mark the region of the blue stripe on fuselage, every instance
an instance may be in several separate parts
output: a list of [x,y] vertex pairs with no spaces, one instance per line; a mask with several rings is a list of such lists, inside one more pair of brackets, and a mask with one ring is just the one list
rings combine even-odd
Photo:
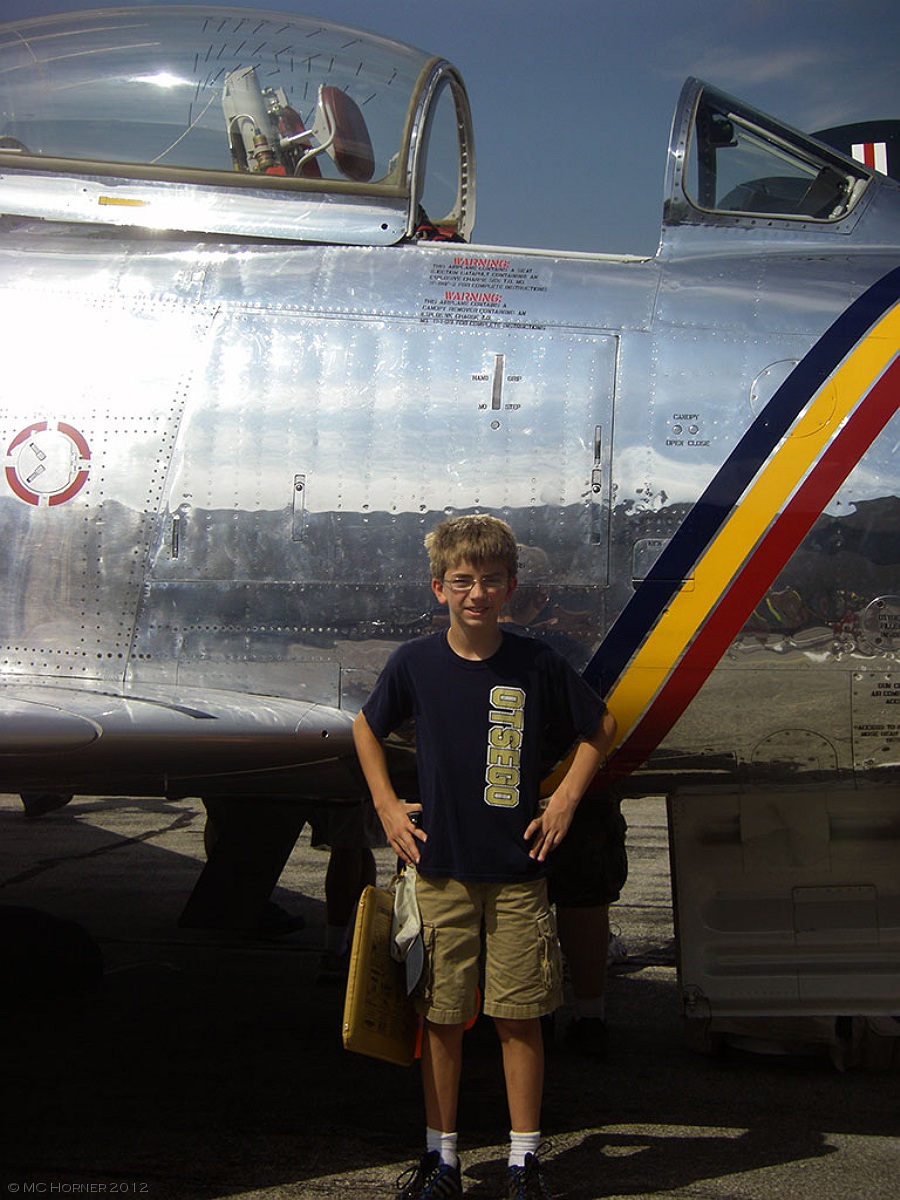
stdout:
[[[687,577],[701,553],[714,538],[748,486],[815,393],[870,328],[896,302],[900,293],[900,267],[891,271],[850,304],[797,365],[741,439],[689,513],[609,631],[582,674],[603,696],[607,694]],[[673,647],[673,660],[683,649]]]

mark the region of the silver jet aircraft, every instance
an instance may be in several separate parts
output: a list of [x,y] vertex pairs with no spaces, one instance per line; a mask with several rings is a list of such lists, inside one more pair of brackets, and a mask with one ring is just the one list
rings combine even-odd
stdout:
[[[487,510],[508,519],[524,548],[520,587],[532,589],[535,632],[556,638],[608,699],[620,736],[601,788],[614,780],[631,794],[668,793],[684,1011],[697,1022],[750,1015],[890,1016],[900,994],[900,361],[900,187],[886,176],[693,78],[678,99],[666,163],[661,241],[653,258],[530,251],[474,245],[475,163],[471,117],[462,78],[449,62],[392,41],[318,20],[207,6],[114,9],[0,26],[0,300],[3,336],[0,509],[0,789],[51,804],[77,794],[203,797],[218,835],[184,918],[194,925],[242,925],[263,905],[298,834],[305,800],[355,801],[362,795],[349,724],[393,646],[436,627],[422,537],[445,514]],[[411,748],[396,744],[398,769],[407,769]]]

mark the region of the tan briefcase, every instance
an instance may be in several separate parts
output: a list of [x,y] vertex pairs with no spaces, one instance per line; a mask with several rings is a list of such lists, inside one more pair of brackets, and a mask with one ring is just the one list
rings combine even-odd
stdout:
[[343,1045],[348,1050],[405,1066],[414,1061],[418,1022],[411,998],[406,993],[405,966],[391,957],[390,942],[394,894],[390,889],[367,886],[361,895],[354,930],[343,1018]]

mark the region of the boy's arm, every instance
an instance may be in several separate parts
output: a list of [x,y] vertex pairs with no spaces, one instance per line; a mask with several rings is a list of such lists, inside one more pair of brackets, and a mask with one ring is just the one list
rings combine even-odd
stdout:
[[390,779],[386,757],[381,741],[373,732],[364,715],[361,711],[354,720],[353,735],[358,758],[371,793],[374,805],[390,845],[407,864],[416,864],[420,859],[417,841],[427,841],[427,834],[412,823],[409,814],[421,812],[423,806],[418,803],[405,803],[397,797]]
[[534,839],[528,856],[543,863],[547,856],[565,837],[579,802],[597,771],[604,765],[617,728],[616,720],[607,709],[602,716],[594,735],[579,742],[568,770],[548,800],[541,814],[530,823],[524,835],[526,841]]

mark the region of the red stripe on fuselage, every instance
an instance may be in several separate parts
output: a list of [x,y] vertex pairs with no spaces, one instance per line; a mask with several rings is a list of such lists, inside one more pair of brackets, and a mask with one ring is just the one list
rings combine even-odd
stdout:
[[692,701],[758,603],[844,481],[900,406],[900,359],[895,359],[850,417],[734,580],[633,732],[609,763],[609,775],[620,779],[639,767],[661,742]]

